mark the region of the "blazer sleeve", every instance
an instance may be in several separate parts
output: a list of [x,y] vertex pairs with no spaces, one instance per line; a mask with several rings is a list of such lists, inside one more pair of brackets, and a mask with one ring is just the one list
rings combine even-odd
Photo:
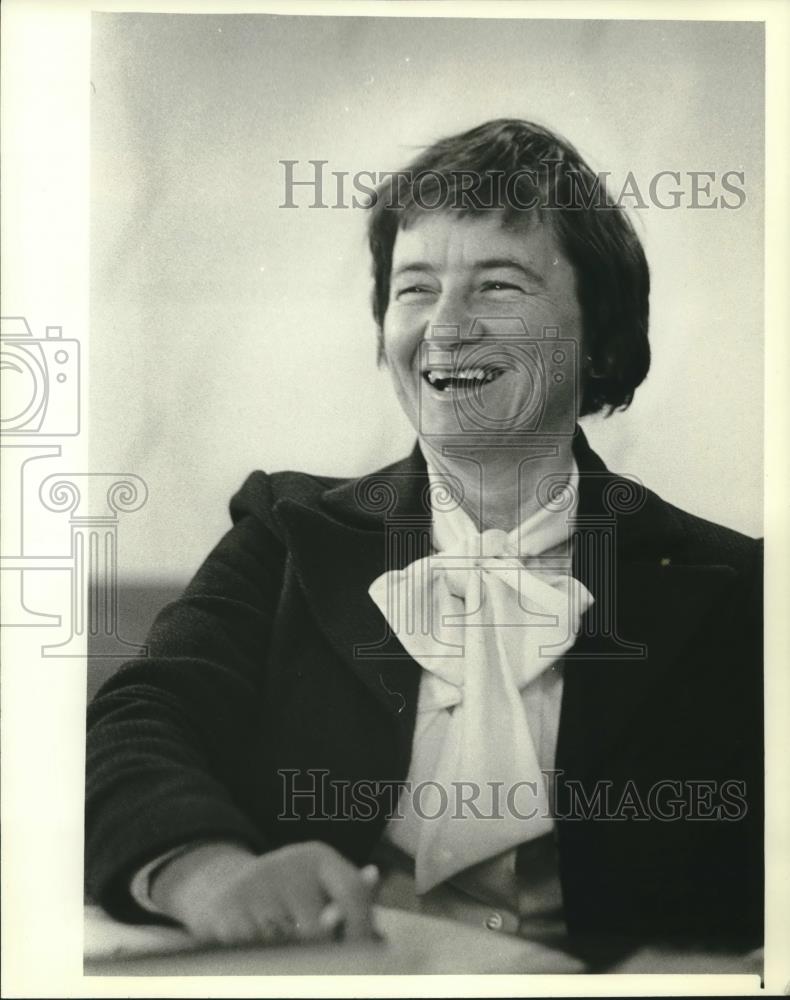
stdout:
[[138,906],[129,892],[131,877],[142,865],[173,847],[193,840],[228,839],[248,845],[258,853],[268,849],[263,835],[239,804],[242,797],[234,793],[234,781],[249,756],[265,688],[265,660],[281,585],[285,553],[281,542],[259,517],[236,510],[234,525],[209,555],[181,598],[161,611],[148,637],[149,656],[126,663],[99,691],[88,709],[86,772],[86,889],[116,919],[146,922],[157,919]]

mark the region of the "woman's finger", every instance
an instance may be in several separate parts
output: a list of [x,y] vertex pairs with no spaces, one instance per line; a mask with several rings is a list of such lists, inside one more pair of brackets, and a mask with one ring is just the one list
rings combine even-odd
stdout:
[[344,929],[344,917],[339,905],[335,902],[331,902],[324,907],[319,917],[319,925],[324,936],[332,940],[342,940]]
[[309,877],[292,879],[288,899],[288,910],[294,922],[296,937],[300,940],[308,941],[326,939],[331,936],[330,931],[320,921],[327,902],[326,895],[314,873],[310,872]]
[[217,920],[213,929],[213,940],[223,945],[235,945],[252,943],[258,940],[259,934],[257,924],[252,918],[236,912],[232,917],[223,917]]
[[322,884],[333,902],[337,904],[343,920],[343,937],[350,940],[375,938],[379,937],[373,925],[372,914],[372,904],[378,882],[378,877],[373,878],[373,872],[369,872],[363,877],[360,871],[341,857],[328,859],[321,867],[320,872]]
[[269,945],[280,945],[289,943],[297,939],[297,931],[293,918],[285,912],[267,909],[253,915],[256,927],[257,940]]

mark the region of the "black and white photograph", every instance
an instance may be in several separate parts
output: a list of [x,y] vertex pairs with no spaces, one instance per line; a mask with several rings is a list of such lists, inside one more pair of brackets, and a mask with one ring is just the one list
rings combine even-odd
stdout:
[[[26,741],[5,764],[4,863],[22,926],[48,905],[39,938],[14,951],[15,996],[52,995],[40,949],[66,926],[79,995],[235,995],[344,995],[469,994],[506,975],[508,996],[613,990],[660,996],[678,975],[691,995],[781,993],[790,975],[783,940],[787,881],[784,599],[787,554],[782,382],[786,191],[774,202],[769,178],[787,134],[769,81],[788,11],[780,5],[570,4],[375,3],[80,6],[72,50],[65,8],[15,2],[5,119],[14,143],[3,183],[15,240],[33,203],[27,240],[41,243],[39,284],[5,233],[2,321],[3,596],[5,736]],[[54,54],[60,16],[64,51],[36,76],[36,100],[53,115],[60,62],[72,62],[80,115],[63,114],[24,172],[16,143],[44,114],[23,119],[25,60],[38,30]],[[80,179],[55,212],[58,170]]]

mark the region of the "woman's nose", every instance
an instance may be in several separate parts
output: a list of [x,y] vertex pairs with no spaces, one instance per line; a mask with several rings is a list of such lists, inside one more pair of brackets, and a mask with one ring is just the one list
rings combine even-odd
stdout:
[[466,298],[460,293],[448,291],[444,293],[436,299],[426,318],[426,327],[424,334],[426,339],[440,339],[446,341],[455,341],[467,340],[478,335],[476,331],[475,316],[471,314]]

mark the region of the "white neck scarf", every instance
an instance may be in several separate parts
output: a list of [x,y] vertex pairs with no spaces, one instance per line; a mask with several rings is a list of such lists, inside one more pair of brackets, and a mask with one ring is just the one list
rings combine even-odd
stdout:
[[[414,562],[401,571],[386,571],[372,583],[368,592],[409,654],[423,667],[411,767],[399,809],[404,818],[390,821],[389,837],[415,857],[416,892],[423,893],[463,869],[552,830],[553,824],[545,786],[520,692],[563,655],[575,641],[581,617],[594,599],[582,583],[572,577],[568,525],[574,510],[541,509],[509,533],[494,528],[480,533],[460,506],[449,510],[433,508],[433,555]],[[459,782],[465,783],[467,800],[479,789],[474,808],[459,805]],[[569,484],[575,497],[579,474],[574,462]],[[429,469],[432,485],[442,484],[441,477]]]

